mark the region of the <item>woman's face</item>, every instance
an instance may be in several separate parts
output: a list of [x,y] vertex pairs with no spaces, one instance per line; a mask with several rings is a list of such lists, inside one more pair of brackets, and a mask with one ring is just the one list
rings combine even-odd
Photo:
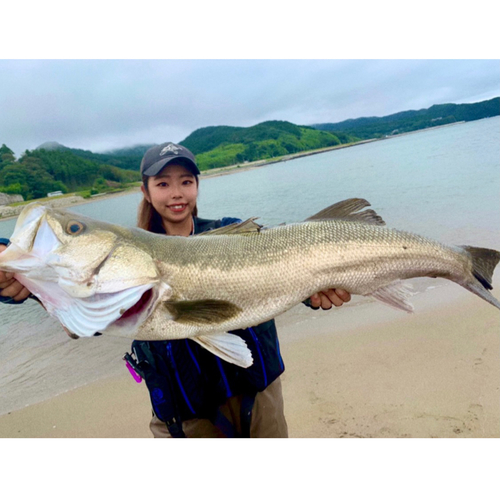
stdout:
[[191,217],[196,204],[198,189],[195,176],[183,166],[174,164],[170,164],[159,172],[159,175],[148,178],[148,191],[142,185],[142,190],[145,197],[152,205],[166,223],[174,224],[183,222],[187,219]]

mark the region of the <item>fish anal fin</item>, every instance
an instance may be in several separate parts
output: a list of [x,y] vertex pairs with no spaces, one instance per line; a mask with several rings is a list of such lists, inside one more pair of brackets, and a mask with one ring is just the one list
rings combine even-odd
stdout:
[[191,339],[199,344],[213,354],[228,362],[244,368],[247,368],[252,365],[253,361],[251,352],[242,338],[234,334],[224,333],[217,334],[205,335],[195,337],[191,337]]
[[385,225],[384,221],[375,211],[371,209],[359,211],[371,205],[367,200],[359,198],[352,198],[334,204],[322,210],[316,214],[306,219],[306,221],[312,221],[332,219],[339,219],[349,221],[364,222],[362,223],[377,225]]
[[227,235],[237,235],[235,234],[243,235],[251,233],[259,232],[262,226],[254,222],[258,217],[253,217],[239,223],[235,223],[208,231],[200,234],[199,236]]
[[170,301],[164,302],[164,305],[171,315],[173,320],[179,323],[185,324],[206,325],[219,324],[230,319],[239,313],[242,310],[237,306],[227,301],[215,300],[207,300],[189,301],[185,300],[176,302]]
[[380,301],[397,309],[410,313],[414,311],[413,305],[407,301],[414,293],[411,285],[399,280],[397,280],[386,286],[380,288],[368,295],[373,297]]

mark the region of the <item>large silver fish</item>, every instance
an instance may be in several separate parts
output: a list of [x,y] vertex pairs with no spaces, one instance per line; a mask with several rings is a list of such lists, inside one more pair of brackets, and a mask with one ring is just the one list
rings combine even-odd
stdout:
[[19,216],[9,247],[0,254],[0,269],[12,272],[70,332],[79,336],[91,336],[97,332],[145,340],[158,340],[190,338],[220,357],[241,366],[249,366],[252,362],[250,351],[239,337],[224,332],[258,324],[276,316],[321,290],[332,288],[345,289],[352,294],[369,295],[406,311],[412,310],[403,280],[416,277],[440,277],[452,280],[500,309],[500,303],[490,292],[493,271],[500,259],[499,251],[472,247],[453,247],[413,234],[384,227],[384,221],[372,210],[362,210],[370,204],[363,199],[351,199],[334,205],[303,222],[264,229],[251,220],[188,238],[153,234],[136,228],[128,229],[34,203],[27,206]]

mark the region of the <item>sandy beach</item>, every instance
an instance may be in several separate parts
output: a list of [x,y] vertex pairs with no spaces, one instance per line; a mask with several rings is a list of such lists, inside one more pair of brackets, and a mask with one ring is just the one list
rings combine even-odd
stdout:
[[[285,398],[285,410],[291,438],[455,438],[459,437],[480,438],[500,437],[500,315],[498,310],[455,285],[440,282],[438,286],[414,297],[415,314],[407,314],[369,300],[354,297],[350,304],[328,312],[311,310],[299,305],[277,319],[286,371],[282,378]],[[105,379],[0,417],[0,438],[149,438],[150,403],[144,383],[138,384],[127,374],[122,377]]]

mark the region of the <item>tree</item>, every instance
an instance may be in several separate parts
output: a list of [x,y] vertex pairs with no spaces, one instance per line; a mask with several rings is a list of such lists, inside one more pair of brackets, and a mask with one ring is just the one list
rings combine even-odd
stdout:
[[7,165],[13,164],[15,161],[15,159],[13,151],[4,144],[0,147],[0,170],[1,170]]

